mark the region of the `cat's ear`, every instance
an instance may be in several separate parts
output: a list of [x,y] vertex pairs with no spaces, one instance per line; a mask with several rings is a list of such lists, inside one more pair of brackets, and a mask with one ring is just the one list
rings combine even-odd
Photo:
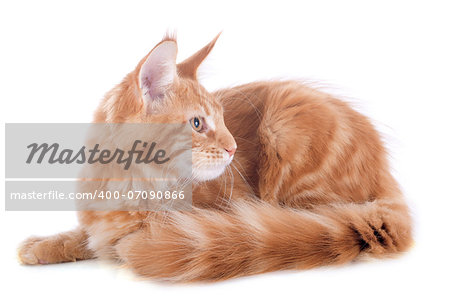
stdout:
[[208,55],[211,51],[215,44],[221,33],[219,33],[212,41],[205,46],[190,57],[185,60],[177,65],[179,75],[183,77],[192,79],[197,81],[197,70],[200,65]]
[[174,82],[177,76],[176,60],[177,52],[177,44],[175,40],[163,40],[151,51],[141,64],[138,75],[139,85],[143,97],[147,104],[152,104],[154,101],[164,97],[166,92]]

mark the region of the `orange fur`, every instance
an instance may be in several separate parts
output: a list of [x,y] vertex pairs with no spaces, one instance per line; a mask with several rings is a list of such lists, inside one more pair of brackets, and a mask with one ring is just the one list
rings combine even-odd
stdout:
[[[293,81],[269,82],[258,82],[209,93],[196,81],[196,70],[216,43],[217,38],[191,57],[178,65],[172,78],[171,54],[175,43],[174,38],[166,38],[154,48],[121,83],[106,95],[95,114],[94,122],[143,122],[147,123],[188,122],[194,115],[203,118],[209,129],[202,133],[192,131],[193,159],[193,171],[197,173],[198,179],[193,188],[194,211],[161,214],[148,212],[80,212],[79,217],[83,241],[88,238],[88,244],[75,244],[83,250],[61,256],[60,239],[51,247],[43,241],[29,240],[23,244],[19,254],[26,264],[49,263],[92,257],[111,257],[124,262],[141,275],[175,281],[217,280],[283,269],[302,269],[325,265],[346,263],[362,255],[381,257],[405,251],[411,245],[411,219],[397,184],[390,173],[385,150],[378,134],[368,119],[334,97]],[[142,81],[143,69],[152,73],[147,79],[161,73],[158,83]],[[169,59],[157,65],[151,64],[152,59]]]

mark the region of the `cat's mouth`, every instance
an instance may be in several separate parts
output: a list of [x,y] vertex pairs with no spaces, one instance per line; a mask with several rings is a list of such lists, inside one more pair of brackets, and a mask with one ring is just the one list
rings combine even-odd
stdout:
[[222,164],[217,164],[198,166],[193,165],[193,172],[194,180],[199,181],[205,181],[212,180],[217,178],[224,173],[225,170],[227,166],[231,163],[232,159],[231,157],[228,161],[226,161]]
[[220,156],[215,155],[211,156],[202,152],[198,153],[194,152],[192,161],[193,161],[192,165],[193,179],[200,182],[202,181],[206,181],[215,179],[222,175],[226,169],[226,167],[230,165],[235,155],[228,156],[230,155],[225,153],[219,157]]

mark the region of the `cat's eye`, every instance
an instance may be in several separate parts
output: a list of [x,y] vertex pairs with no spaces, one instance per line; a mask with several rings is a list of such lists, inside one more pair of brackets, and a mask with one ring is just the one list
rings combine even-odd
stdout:
[[190,123],[193,129],[198,132],[203,132],[203,124],[201,118],[197,117],[194,117],[190,119]]

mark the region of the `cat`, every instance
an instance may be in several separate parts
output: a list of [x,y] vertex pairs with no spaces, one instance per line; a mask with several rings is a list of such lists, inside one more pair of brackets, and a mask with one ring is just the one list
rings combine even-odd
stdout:
[[97,211],[80,211],[78,229],[48,237],[30,237],[19,246],[19,257],[23,264],[47,264],[95,258],[111,258],[124,263],[141,276],[178,282],[213,281],[280,270],[302,269],[347,263],[364,256],[387,257],[406,251],[412,244],[412,219],[399,187],[390,172],[385,149],[379,135],[368,118],[354,110],[346,103],[330,95],[295,81],[264,81],[250,83],[209,93],[197,80],[197,70],[214,46],[219,35],[215,39],[184,61],[176,65],[177,43],[173,36],[165,36],[123,81],[107,94],[95,112],[94,123],[159,122],[191,123],[192,129],[192,169],[196,177],[193,187],[193,211],[170,211],[163,215],[157,212]]

